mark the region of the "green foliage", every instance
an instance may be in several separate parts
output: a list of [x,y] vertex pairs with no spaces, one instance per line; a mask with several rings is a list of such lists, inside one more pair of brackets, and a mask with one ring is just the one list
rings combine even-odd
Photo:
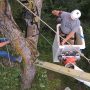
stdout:
[[20,84],[18,76],[20,75],[20,70],[18,68],[14,67],[2,67],[0,64],[0,90],[20,90],[19,87],[20,89]]
[[16,22],[22,31],[23,33],[26,29],[26,24],[23,18],[23,17],[22,13],[23,15],[23,10],[24,8],[15,0],[9,0],[10,3],[13,16]]
[[20,18],[22,13],[22,9],[23,7],[15,0],[9,0],[10,4],[12,9],[13,17],[17,19],[18,18]]
[[50,79],[49,81],[48,74],[47,70],[40,68],[38,68],[37,71],[35,80],[31,90],[56,90],[57,86],[58,88],[60,84],[60,80],[58,79],[53,79],[53,77],[51,81]]

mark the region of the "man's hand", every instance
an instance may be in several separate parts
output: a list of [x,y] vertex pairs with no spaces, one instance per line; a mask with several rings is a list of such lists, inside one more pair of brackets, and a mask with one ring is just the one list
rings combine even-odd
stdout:
[[74,37],[75,32],[70,32],[67,36],[61,43],[63,46],[73,35]]

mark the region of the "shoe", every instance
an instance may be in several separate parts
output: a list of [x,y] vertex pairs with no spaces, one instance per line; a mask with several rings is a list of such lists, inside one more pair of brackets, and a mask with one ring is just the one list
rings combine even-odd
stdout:
[[17,60],[20,64],[22,60],[22,57],[20,55],[17,59]]

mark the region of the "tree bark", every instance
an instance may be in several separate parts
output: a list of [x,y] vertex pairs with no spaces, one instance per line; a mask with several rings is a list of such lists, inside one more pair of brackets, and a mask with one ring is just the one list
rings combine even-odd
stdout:
[[[28,17],[25,17],[25,19],[28,26],[27,26],[27,37],[31,37],[35,42],[36,43],[36,47],[37,47],[38,37],[39,36],[39,29],[40,29],[40,20],[38,19],[38,17],[35,16],[33,19],[35,21],[30,23],[31,20],[30,19],[32,18],[33,15],[32,15],[32,13],[29,12],[31,17],[29,17],[29,20]],[[35,14],[38,16],[41,17],[41,8],[42,8],[42,2],[43,2],[43,0],[33,0],[33,7],[32,7]],[[29,4],[26,5],[29,8],[31,9],[30,5]],[[30,0],[28,0],[30,4]],[[26,16],[28,16],[26,15]],[[27,21],[29,21],[27,22]],[[22,1],[22,0],[21,0]],[[28,12],[28,11],[27,11]],[[28,22],[29,22],[29,23]]]
[[[0,3],[0,32],[5,35],[5,37],[9,39],[10,40],[13,47],[19,55],[20,54],[23,58],[23,64],[20,66],[22,66],[21,71],[21,78],[22,82],[21,89],[24,90],[29,89],[31,87],[33,79],[34,79],[35,74],[36,70],[34,65],[33,64],[33,59],[34,61],[37,56],[38,56],[38,52],[36,48],[37,48],[36,45],[37,41],[37,37],[31,38],[32,37],[27,37],[29,38],[25,39],[20,31],[20,29],[16,23],[15,22],[12,15],[10,6],[8,2],[8,0],[1,0]],[[35,31],[37,31],[37,28],[35,28]],[[32,31],[33,33],[33,29],[29,29]],[[35,0],[37,1],[39,0]]]

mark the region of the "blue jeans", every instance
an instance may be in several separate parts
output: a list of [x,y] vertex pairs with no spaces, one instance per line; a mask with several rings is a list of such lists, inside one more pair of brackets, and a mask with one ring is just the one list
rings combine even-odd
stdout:
[[7,59],[11,59],[9,60],[14,62],[18,60],[16,60],[17,58],[13,56],[9,53],[5,51],[0,51],[0,57],[3,57]]
[[8,41],[8,39],[6,38],[0,38],[0,43],[3,42]]

